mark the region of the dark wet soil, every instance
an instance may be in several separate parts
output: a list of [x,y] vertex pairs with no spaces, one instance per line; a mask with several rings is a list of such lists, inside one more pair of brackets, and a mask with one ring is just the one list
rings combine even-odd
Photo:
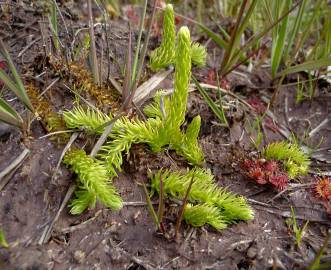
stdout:
[[[39,138],[47,133],[42,119],[33,121],[28,133],[22,133],[7,126],[1,126],[0,139],[0,173],[26,148],[30,149],[29,156],[10,178],[8,183],[0,192],[0,225],[10,246],[8,249],[0,248],[0,269],[207,269],[306,269],[321,247],[331,220],[321,202],[314,196],[313,185],[304,185],[290,189],[274,198],[279,193],[269,187],[257,185],[246,177],[240,166],[242,158],[255,151],[250,138],[255,138],[256,132],[250,127],[254,120],[254,114],[234,98],[227,96],[225,101],[231,105],[226,114],[231,123],[230,128],[222,127],[199,93],[193,91],[189,98],[187,118],[200,114],[203,122],[200,139],[206,158],[205,166],[211,169],[219,185],[228,187],[230,191],[246,196],[255,211],[254,220],[233,225],[222,231],[218,232],[209,227],[194,229],[183,224],[177,242],[171,236],[174,231],[176,205],[167,201],[167,214],[165,218],[166,235],[160,234],[156,229],[145,203],[145,196],[138,183],[147,182],[147,169],[155,170],[161,167],[185,168],[186,164],[173,153],[152,154],[144,145],[134,146],[125,163],[123,172],[114,182],[124,200],[129,204],[117,213],[99,206],[79,216],[71,216],[66,207],[55,224],[50,240],[44,244],[39,243],[45,229],[54,218],[74,177],[64,167],[60,166],[60,174],[55,178],[51,178],[64,146],[49,138]],[[316,97],[312,100],[305,100],[299,104],[295,102],[295,86],[282,87],[271,111],[274,118],[266,117],[263,123],[264,144],[284,138],[284,131],[293,132],[305,145],[314,148],[311,172],[331,171],[331,131],[329,123],[310,135],[306,136],[331,114],[331,86],[324,82],[317,86]],[[41,32],[46,21],[43,9],[23,0],[21,6],[14,1],[9,1],[8,8],[1,13],[0,33],[9,48],[25,82],[33,82],[40,94],[57,76],[46,61],[44,37]],[[231,90],[246,101],[257,97],[260,105],[266,106],[265,100],[270,100],[273,91],[264,70],[254,70],[241,76],[235,74],[228,78]],[[112,57],[118,59],[119,64],[110,60],[110,73],[117,80],[122,79],[120,67],[124,62],[128,31],[122,19],[113,20],[110,36]],[[78,28],[87,26],[85,11],[76,3],[72,6],[61,6],[70,35],[66,37],[64,28],[59,31],[65,43]],[[47,93],[47,99],[56,111],[72,107],[73,95],[65,90],[64,84],[70,85],[70,79],[65,78],[58,81]],[[286,224],[286,219],[290,217],[290,206],[294,207],[300,226],[306,219],[310,221],[300,248],[296,247],[294,235]],[[209,67],[195,71],[201,81],[206,82],[211,63]],[[316,181],[312,173],[299,180],[302,184]],[[21,111],[24,117],[30,117],[15,99],[11,104]],[[322,260],[330,260],[330,248]],[[12,95],[4,90],[3,97],[10,99]],[[158,38],[153,36],[152,45],[157,42]],[[46,71],[41,80],[35,78]],[[172,87],[170,81],[162,87]],[[87,138],[81,137],[80,142],[85,143]],[[26,52],[17,57],[27,47]],[[31,45],[32,41],[39,38],[36,42]]]

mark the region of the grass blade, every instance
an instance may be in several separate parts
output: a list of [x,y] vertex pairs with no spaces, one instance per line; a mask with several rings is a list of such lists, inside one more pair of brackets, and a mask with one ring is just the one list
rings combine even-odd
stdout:
[[[220,47],[226,49],[228,45],[226,40],[224,39],[219,35],[214,32],[209,28],[203,24],[197,21],[187,17],[181,14],[175,12],[175,15],[187,21],[197,25],[201,28],[201,30],[205,32],[208,36],[210,38]],[[221,31],[225,37],[229,39],[229,37],[225,30],[223,29],[218,24],[218,28],[221,28],[221,30]]]
[[[287,28],[289,16],[289,13],[284,19],[280,25],[279,27],[279,31],[276,32],[278,33],[273,34],[273,44],[272,48],[271,65],[271,69],[272,77],[275,78],[278,69],[281,61],[285,45],[286,38],[287,34]],[[288,12],[292,3],[292,0],[290,0],[283,2],[285,3],[283,8],[282,11],[283,14]]]
[[151,201],[145,184],[143,182],[142,184],[143,190],[146,197],[146,200],[148,207],[149,210],[155,224],[160,231],[160,222],[156,213],[154,209]]
[[225,116],[223,111],[219,109],[215,102],[210,98],[208,94],[205,90],[200,84],[194,76],[192,76],[193,81],[201,94],[204,98],[208,105],[212,110],[220,121],[222,123],[226,123],[224,124],[228,125],[228,123]]
[[[313,28],[315,20],[319,20],[319,13],[323,0],[319,0],[314,4],[313,13],[310,17],[306,25],[301,31],[302,31],[302,35],[295,47],[293,55],[296,56],[298,52],[303,46],[303,45],[309,36],[310,37],[312,27]],[[305,16],[307,16],[306,13]]]
[[331,56],[316,60],[307,61],[301,64],[294,66],[288,68],[281,72],[277,74],[277,77],[281,77],[281,76],[289,74],[303,71],[316,70],[323,67],[331,66]]
[[[210,38],[220,47],[226,49],[228,48],[228,45],[226,41],[220,36],[215,33],[210,29],[204,25],[200,23],[196,22],[198,25],[208,36]],[[224,31],[225,33],[225,30]]]
[[178,239],[178,235],[180,226],[183,218],[184,211],[188,201],[189,194],[191,190],[192,186],[194,182],[194,177],[192,177],[190,181],[189,185],[186,191],[185,197],[183,198],[182,205],[179,212],[176,223],[175,230],[175,238]]
[[92,71],[93,79],[95,84],[100,84],[101,81],[99,77],[98,64],[97,56],[96,51],[95,36],[94,29],[93,18],[92,5],[91,0],[89,0],[87,1],[88,7],[89,29],[90,39],[90,56]]
[[2,229],[0,227],[0,247],[7,248],[9,247],[8,242],[6,241],[4,233]]
[[[323,244],[312,263],[309,267],[308,269],[311,270],[326,269],[330,269],[328,268],[320,268],[320,261],[324,251],[325,251],[328,245],[329,241],[331,238],[331,231],[329,228],[329,231],[323,243]],[[329,264],[328,262],[327,264]]]
[[130,93],[131,78],[132,72],[132,37],[131,26],[129,23],[129,37],[127,50],[126,55],[125,75],[123,84],[122,93],[123,107],[125,111],[128,108],[129,104],[128,100]]
[[228,50],[223,60],[224,60],[221,67],[222,74],[226,72],[235,62],[237,62],[239,56],[238,55],[234,57],[233,56],[235,52],[240,46],[240,41],[243,34],[248,25],[250,19],[256,6],[257,2],[257,0],[253,0],[246,13],[242,20],[240,19],[243,15],[247,1],[244,1],[242,4],[241,9],[238,15],[237,21],[235,29],[232,34],[231,37]]
[[302,20],[307,2],[307,0],[303,0],[301,3],[298,13],[296,17],[292,31],[290,31],[289,39],[287,44],[286,49],[283,56],[284,62],[287,62],[287,59],[289,55],[289,53],[292,47],[294,40],[297,35],[302,24]]
[[21,79],[17,72],[17,71],[11,58],[1,38],[0,39],[0,52],[4,57],[13,76],[16,84],[14,84],[7,74],[1,69],[0,70],[0,79],[4,81],[5,85],[13,91],[16,95],[25,105],[29,110],[33,112],[34,110],[29,98],[26,92],[25,88]]
[[49,18],[51,25],[52,31],[53,37],[52,35],[54,46],[57,52],[59,51],[59,45],[58,34],[57,17],[57,12],[56,3],[53,1],[51,5],[50,12],[50,18]]
[[141,15],[139,27],[139,32],[136,49],[135,52],[134,62],[133,64],[131,82],[131,86],[135,83],[136,79],[137,70],[139,55],[141,43],[142,34],[144,26],[145,18],[147,9],[147,5],[148,1],[146,0],[144,2],[142,15]]
[[23,121],[21,117],[6,101],[1,98],[0,99],[0,121],[6,122],[7,123],[18,127],[22,127]]

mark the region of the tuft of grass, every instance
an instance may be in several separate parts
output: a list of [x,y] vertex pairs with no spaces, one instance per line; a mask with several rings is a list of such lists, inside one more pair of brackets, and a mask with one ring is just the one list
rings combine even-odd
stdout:
[[[272,38],[273,44],[272,42],[271,59],[271,73],[273,78],[275,77],[279,67],[283,55],[288,28],[287,26],[288,24],[289,16],[286,16],[282,22],[274,27],[272,31]],[[271,3],[272,4],[271,8],[273,20],[279,19],[282,14],[288,13],[292,4],[292,0],[284,1],[280,0],[276,0]],[[292,36],[293,38],[293,33]]]
[[51,30],[53,43],[55,48],[56,52],[59,52],[60,47],[59,42],[58,30],[57,13],[57,9],[55,0],[51,1],[50,2],[50,13],[48,19],[49,17],[50,28]]
[[297,247],[300,248],[302,240],[304,236],[306,230],[309,223],[309,221],[305,221],[307,222],[300,228],[297,222],[293,207],[291,205],[291,219],[288,219],[286,222],[289,227],[291,227],[291,229],[294,233]]
[[[5,59],[9,68],[10,72],[13,76],[13,80],[8,76],[4,70],[0,68],[0,79],[8,89],[10,89],[24,104],[26,108],[33,112],[35,111],[28,96],[26,90],[13,62],[9,53],[6,48],[6,47],[1,38],[0,39],[0,53]],[[23,120],[16,110],[11,106],[3,99],[0,96],[0,120],[12,125],[22,128]]]
[[331,264],[330,263],[330,262],[321,263],[321,258],[328,245],[331,238],[331,230],[329,229],[328,233],[324,241],[322,246],[315,257],[313,261],[310,265],[308,269],[311,270],[325,270],[330,269]]
[[90,58],[91,68],[93,76],[93,80],[96,85],[99,85],[101,82],[101,78],[100,78],[98,62],[96,50],[96,45],[94,29],[93,17],[92,8],[92,0],[87,0],[88,8],[89,27],[90,43]]

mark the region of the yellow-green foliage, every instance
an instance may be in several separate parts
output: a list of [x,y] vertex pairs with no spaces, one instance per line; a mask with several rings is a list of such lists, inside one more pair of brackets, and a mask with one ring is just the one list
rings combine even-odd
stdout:
[[[159,132],[164,138],[162,139],[156,137],[155,142],[156,143],[150,146],[156,151],[160,151],[165,144],[170,144],[172,149],[174,149],[177,153],[185,158],[189,163],[194,164],[201,164],[204,160],[204,156],[202,151],[198,143],[198,137],[200,129],[201,121],[200,116],[196,116],[188,126],[185,134],[180,131],[180,126],[181,120],[176,123],[178,124],[170,125],[166,128],[163,127]],[[150,117],[165,122],[169,114],[170,108],[173,106],[170,100],[169,96],[163,96],[161,91],[156,93],[153,102],[145,107],[144,110],[145,114]],[[166,132],[171,130],[173,132]]]
[[103,160],[111,176],[117,176],[116,170],[121,170],[121,166],[123,162],[122,157],[122,152],[128,153],[132,145],[132,144],[145,143],[149,144],[152,149],[152,143],[161,125],[161,121],[156,119],[151,119],[148,121],[144,122],[138,119],[131,120],[126,117],[123,117],[116,122],[109,137],[111,140],[101,147],[101,151],[97,158]]
[[[109,137],[113,140],[108,141],[102,148],[99,158],[105,161],[107,168],[112,176],[116,176],[116,170],[120,170],[122,163],[122,151],[128,152],[132,144],[143,143],[147,143],[152,151],[159,152],[165,147],[173,149],[180,155],[186,158],[189,163],[194,165],[201,164],[204,160],[203,154],[197,139],[199,133],[201,120],[198,115],[189,125],[186,133],[181,132],[181,125],[185,122],[185,117],[188,93],[188,89],[191,72],[190,34],[187,27],[182,27],[178,34],[178,42],[176,56],[176,64],[174,88],[174,93],[172,97],[162,97],[160,93],[155,97],[154,102],[150,105],[145,110],[150,117],[144,122],[137,119],[133,120],[124,117],[116,122]],[[86,112],[80,108],[77,108],[72,111],[64,113],[64,119],[69,128],[76,128],[96,133],[95,129],[111,119],[111,117],[106,116],[99,112],[95,112],[89,109]],[[103,131],[98,130],[97,134]]]
[[[167,170],[160,170],[155,175],[151,175],[151,190],[152,194],[160,192],[160,180],[162,177],[163,185],[163,191],[165,196],[180,199],[184,198],[192,178],[193,178],[193,183],[188,198],[190,203],[201,205],[202,204],[206,204],[217,208],[219,212],[218,218],[222,217],[224,225],[225,224],[233,223],[239,220],[249,220],[253,219],[254,215],[253,211],[247,203],[244,197],[235,195],[225,189],[220,187],[215,183],[213,175],[207,170],[199,168],[195,168],[184,174],[179,172],[171,172]],[[203,223],[206,219],[202,219],[200,223]],[[200,224],[197,220],[193,224]],[[201,213],[201,217],[205,216],[205,214]]]
[[162,120],[164,120],[166,117],[166,109],[167,111],[170,105],[170,100],[169,96],[163,95],[162,90],[158,91],[157,91],[152,102],[144,107],[144,110],[143,110],[146,115],[151,118],[158,118]]
[[72,111],[67,111],[63,113],[64,120],[68,128],[73,129],[80,129],[88,132],[89,133],[96,133],[101,134],[103,131],[103,129],[99,129],[101,126],[110,121],[111,121],[112,117],[111,115],[109,116],[99,111],[96,111],[90,108],[84,109],[79,106],[74,108]]
[[193,43],[192,46],[191,50],[191,54],[192,64],[198,67],[202,67],[205,66],[206,62],[207,53],[205,47],[198,43]]
[[[170,65],[176,63],[176,34],[174,14],[173,6],[168,3],[164,11],[163,28],[163,33],[161,45],[152,52],[150,56],[150,66],[153,71],[156,71],[160,69],[165,68]],[[201,67],[205,65],[207,53],[205,47],[197,43],[193,43],[190,47],[191,60],[192,64]],[[177,45],[178,47],[178,40]]]
[[221,214],[218,208],[214,206],[206,204],[200,204],[196,205],[188,204],[185,208],[183,217],[186,223],[194,227],[201,227],[205,225],[206,224],[208,224],[215,228],[215,229],[220,230],[226,228],[227,226],[225,219]]
[[[101,150],[96,159],[91,158],[83,152],[76,151],[74,154],[69,154],[65,157],[64,162],[72,167],[73,170],[79,177],[83,187],[76,192],[77,198],[73,201],[71,205],[73,213],[80,213],[85,209],[94,205],[97,198],[107,206],[117,210],[121,205],[120,199],[115,191],[109,183],[109,178],[117,177],[117,171],[120,171],[123,161],[123,152],[127,154],[133,144],[144,143],[148,145],[151,150],[157,152],[162,150],[166,147],[174,150],[180,155],[186,158],[189,163],[193,165],[201,164],[204,160],[203,154],[198,142],[201,120],[200,116],[196,116],[188,126],[186,132],[182,132],[181,127],[185,120],[189,84],[191,75],[191,46],[190,33],[187,27],[182,27],[178,33],[178,38],[176,50],[174,92],[171,97],[163,97],[158,93],[152,104],[146,107],[145,111],[149,117],[146,122],[138,119],[130,119],[125,116],[116,121],[105,145],[101,146]],[[69,128],[78,129],[97,134],[102,133],[104,124],[110,121],[112,117],[90,109],[83,110],[80,106],[71,111],[64,113],[64,120]],[[109,192],[108,197],[101,192]]]
[[7,242],[3,231],[0,227],[0,247],[7,248],[9,247],[8,242]]
[[175,41],[176,37],[175,28],[175,23],[173,6],[168,3],[164,11],[163,24],[163,38],[160,47],[156,48],[150,55],[150,65],[151,69],[155,71],[166,67],[174,62],[175,50]]
[[284,141],[272,143],[265,147],[262,154],[266,159],[271,160],[278,160],[284,162],[285,168],[288,173],[289,178],[294,178],[301,175],[306,175],[309,169],[310,161],[309,157],[301,150],[297,144],[293,144]]
[[71,168],[71,170],[77,174],[79,181],[79,189],[75,192],[76,198],[71,203],[71,214],[81,214],[87,207],[93,208],[97,199],[99,199],[103,204],[112,209],[117,210],[122,207],[122,200],[109,178],[107,170],[104,165],[86,154],[84,150],[73,150],[66,154],[63,160],[64,163]]

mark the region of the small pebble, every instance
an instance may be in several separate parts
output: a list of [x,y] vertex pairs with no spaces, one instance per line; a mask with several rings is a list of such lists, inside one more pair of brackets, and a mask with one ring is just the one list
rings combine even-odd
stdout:
[[85,254],[84,252],[80,250],[76,250],[74,253],[74,258],[76,262],[80,264],[84,263],[85,259]]
[[247,250],[247,255],[250,259],[254,259],[257,255],[257,248],[253,246],[251,247]]

